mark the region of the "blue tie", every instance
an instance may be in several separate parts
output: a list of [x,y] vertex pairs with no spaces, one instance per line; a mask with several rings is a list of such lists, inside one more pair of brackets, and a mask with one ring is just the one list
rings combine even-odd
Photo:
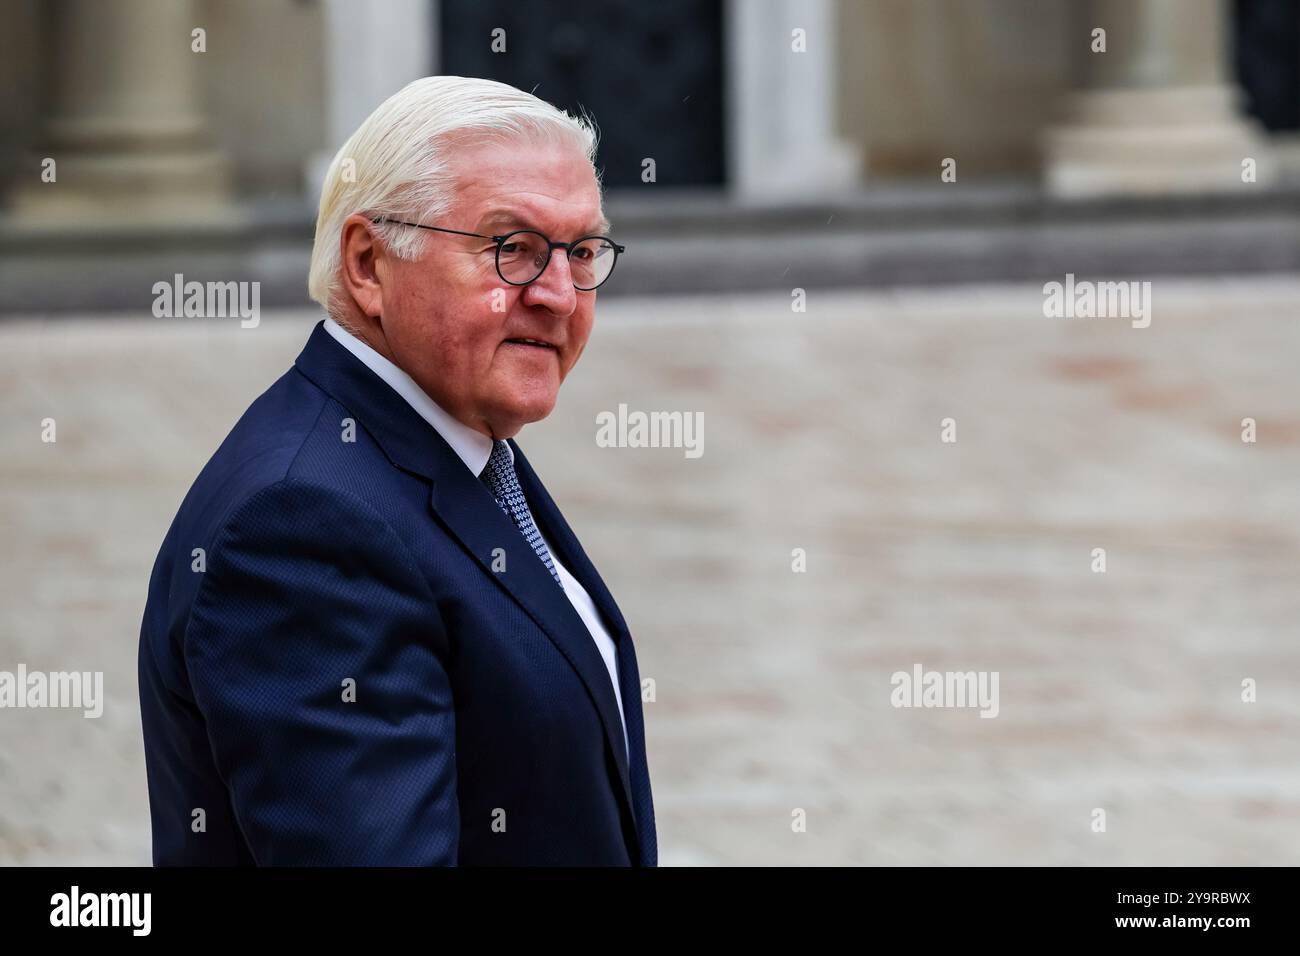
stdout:
[[492,452],[480,477],[494,496],[499,506],[511,518],[518,529],[547,568],[558,585],[563,586],[548,550],[536,526],[519,483],[506,441],[494,440]]

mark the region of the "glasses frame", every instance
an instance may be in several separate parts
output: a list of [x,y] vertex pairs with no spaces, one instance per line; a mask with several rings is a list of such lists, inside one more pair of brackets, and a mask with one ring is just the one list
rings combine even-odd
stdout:
[[[596,234],[583,236],[569,243],[555,242],[536,229],[520,229],[501,235],[489,235],[450,229],[379,216],[370,220],[377,224],[385,222],[451,234],[490,240],[496,243],[495,266],[501,280],[513,286],[526,286],[540,278],[548,266],[555,248],[564,249],[568,257],[577,245],[591,239],[599,239],[609,244],[614,249],[614,258],[608,274],[595,286],[583,287],[574,282],[574,288],[579,291],[593,291],[605,283],[612,275],[620,254],[626,251],[625,247],[607,236]],[[515,282],[506,278],[501,270],[500,261],[501,250],[505,242],[512,236],[524,233],[540,236],[548,245],[547,258],[536,276],[526,282]]]

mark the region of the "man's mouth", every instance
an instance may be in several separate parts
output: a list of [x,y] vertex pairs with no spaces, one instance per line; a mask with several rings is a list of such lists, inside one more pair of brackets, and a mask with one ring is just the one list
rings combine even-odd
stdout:
[[529,338],[511,338],[504,341],[507,343],[556,351],[557,347],[550,343],[540,340]]

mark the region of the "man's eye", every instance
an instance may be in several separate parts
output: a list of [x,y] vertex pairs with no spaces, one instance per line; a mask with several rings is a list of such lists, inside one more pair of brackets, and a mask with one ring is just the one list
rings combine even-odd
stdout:
[[509,254],[513,254],[519,251],[521,247],[521,244],[516,242],[511,242],[507,243],[503,243],[500,248],[502,252]]
[[593,254],[592,250],[587,247],[580,247],[577,251],[580,258],[591,258]]

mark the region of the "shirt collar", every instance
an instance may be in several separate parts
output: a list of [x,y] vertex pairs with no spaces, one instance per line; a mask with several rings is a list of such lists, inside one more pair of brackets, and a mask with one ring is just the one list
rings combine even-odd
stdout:
[[[425,420],[435,429],[477,478],[486,466],[493,448],[493,439],[457,420],[433,401],[408,374],[360,339],[347,331],[331,317],[326,317],[324,326],[331,336],[393,389]],[[506,442],[507,450],[513,464],[513,451]]]

